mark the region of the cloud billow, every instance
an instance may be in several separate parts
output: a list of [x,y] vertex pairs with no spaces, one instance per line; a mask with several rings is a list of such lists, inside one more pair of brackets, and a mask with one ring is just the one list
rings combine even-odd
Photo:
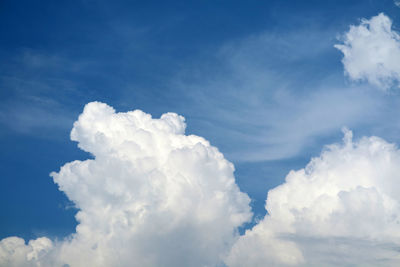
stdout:
[[359,25],[354,25],[350,26],[350,30],[343,36],[343,43],[334,46],[344,54],[342,61],[345,71],[351,80],[360,81],[365,81],[384,90],[390,89],[391,87],[398,86],[400,81],[400,37],[399,33],[392,29],[392,21],[385,14],[381,13],[373,17],[369,20],[363,19]]
[[71,133],[71,139],[78,142],[80,148],[93,154],[94,158],[83,161],[74,161],[66,164],[57,172],[51,174],[55,182],[79,210],[76,216],[78,223],[76,232],[63,241],[53,242],[45,237],[34,240],[25,245],[24,240],[16,237],[7,238],[0,241],[0,266],[62,266],[66,263],[70,266],[107,266],[215,266],[221,263],[221,258],[229,249],[238,236],[238,227],[249,221],[252,215],[249,205],[250,199],[246,194],[241,192],[235,182],[233,174],[234,168],[215,147],[211,146],[205,139],[194,135],[186,136],[184,118],[173,113],[166,113],[159,119],[153,119],[150,115],[138,110],[117,114],[112,107],[102,103],[94,102],[86,105]]
[[292,171],[287,175],[285,183],[269,191],[266,203],[267,216],[252,229],[247,231],[235,244],[226,260],[228,266],[284,266],[288,265],[305,266],[345,266],[349,265],[372,266],[398,266],[400,262],[399,250],[400,246],[400,166],[400,151],[396,146],[376,137],[364,137],[356,142],[352,141],[352,133],[346,130],[344,143],[327,146],[320,156],[312,159],[306,167],[297,171]]
[[267,216],[239,237],[237,229],[251,219],[250,198],[237,187],[233,174],[234,168],[215,147],[201,137],[185,134],[184,118],[174,113],[167,113],[156,119],[139,110],[117,114],[112,107],[102,103],[88,103],[73,128],[70,139],[77,141],[80,148],[93,154],[94,159],[70,162],[51,174],[58,186],[78,208],[76,232],[60,241],[43,237],[27,242],[17,236],[0,240],[0,266],[14,267],[49,266],[97,266],[222,266],[223,262],[229,267],[250,266],[331,266],[359,264],[365,266],[395,266],[400,264],[400,187],[398,181],[400,170],[400,149],[378,137],[364,137],[357,141],[352,141],[352,132],[345,130],[344,143],[327,146],[319,157],[313,158],[306,168],[288,173],[285,183],[269,191],[266,203]]
[[[276,266],[340,266],[349,265],[372,266],[400,266],[400,149],[378,137],[365,137],[353,142],[351,131],[346,129],[343,143],[326,146],[320,156],[313,158],[305,168],[290,172],[283,184],[269,191],[265,207],[268,214],[240,237],[237,229],[251,220],[250,198],[240,190],[235,181],[233,164],[226,160],[221,152],[202,137],[185,134],[186,125],[183,117],[173,113],[165,113],[158,120],[139,110],[118,113],[105,103],[93,102],[86,105],[71,131],[71,138],[83,150],[93,155],[93,159],[67,163],[57,172],[50,173],[54,181],[78,209],[76,232],[61,240],[51,240],[47,236],[26,242],[20,237],[10,237],[0,240],[0,267],[70,267],[93,266],[98,267],[119,266],[158,267],[203,266],[253,267]],[[334,46],[344,53],[343,63],[347,74],[351,80],[363,80],[386,91],[400,82],[400,38],[398,33],[392,30],[390,19],[382,13],[368,20],[362,20],[360,25],[350,27],[341,44]],[[336,121],[325,119],[331,114],[351,117],[365,112],[364,105],[354,102],[352,95],[338,95],[335,102],[347,107],[336,110],[324,106],[333,99],[331,93],[310,97],[312,105],[302,105],[294,111],[306,111],[298,120],[290,119],[290,127],[276,118],[272,120],[274,127],[285,129],[271,142],[282,150],[291,138],[281,136],[287,134],[295,141],[289,142],[291,151],[308,132],[301,134],[300,129],[319,131],[332,128]],[[289,130],[294,124],[296,131]]]

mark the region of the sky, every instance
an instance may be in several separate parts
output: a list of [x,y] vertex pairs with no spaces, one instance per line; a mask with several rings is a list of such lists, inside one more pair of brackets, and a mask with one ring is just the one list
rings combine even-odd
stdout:
[[400,124],[400,2],[391,0],[303,1],[93,1],[14,1],[2,0],[0,7],[0,266],[84,266],[89,261],[95,266],[333,266],[341,265],[396,266],[400,263],[400,198],[400,153],[398,149]]

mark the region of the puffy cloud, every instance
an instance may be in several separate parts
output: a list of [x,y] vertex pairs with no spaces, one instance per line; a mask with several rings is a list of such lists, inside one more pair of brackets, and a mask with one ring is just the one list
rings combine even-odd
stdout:
[[[0,266],[23,265],[19,262],[30,263],[26,266],[110,266],[215,266],[221,263],[222,259],[238,236],[237,228],[251,219],[250,200],[248,196],[240,191],[233,176],[234,168],[215,147],[211,146],[207,140],[195,135],[186,136],[184,118],[173,113],[165,113],[158,119],[153,119],[150,115],[138,110],[122,113],[116,113],[113,108],[103,103],[94,102],[86,105],[71,131],[71,139],[78,142],[80,148],[92,154],[95,158],[82,161],[75,161],[65,164],[59,171],[51,174],[55,182],[79,210],[76,216],[78,223],[76,232],[63,241],[57,242],[52,246],[46,238],[38,239],[25,245],[23,240],[15,237],[2,240],[0,250]],[[54,247],[46,254],[50,247]]]
[[383,89],[388,89],[393,86],[398,84],[400,80],[400,37],[398,33],[392,29],[392,20],[382,13],[368,20],[362,19],[360,25],[354,25],[350,26],[350,30],[343,36],[343,44],[334,45],[345,55],[342,60],[346,73],[352,80],[367,81],[371,84],[379,87]]
[[247,231],[235,244],[226,260],[227,266],[283,266],[287,265],[306,266],[342,266],[346,265],[375,266],[400,266],[400,182],[400,151],[396,146],[376,137],[365,137],[356,142],[352,142],[352,133],[346,130],[344,143],[327,146],[320,156],[312,159],[304,169],[292,171],[287,175],[285,183],[269,191],[266,203],[267,216],[251,229]]
[[30,242],[26,245],[24,240],[20,238],[16,237],[10,237],[4,239],[0,241],[0,266],[15,267],[42,266],[42,258],[54,247],[50,239],[44,237],[29,241]]

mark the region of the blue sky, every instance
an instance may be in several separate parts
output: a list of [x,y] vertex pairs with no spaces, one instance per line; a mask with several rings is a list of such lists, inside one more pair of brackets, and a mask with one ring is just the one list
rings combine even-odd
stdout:
[[[76,224],[74,204],[56,186],[49,175],[67,162],[92,158],[90,154],[79,149],[69,136],[73,125],[86,104],[92,101],[104,102],[121,112],[138,109],[157,117],[166,112],[176,112],[186,118],[187,133],[202,136],[216,146],[235,167],[235,179],[241,190],[249,195],[255,218],[260,219],[267,213],[264,208],[267,191],[282,183],[287,173],[304,167],[312,157],[318,156],[326,144],[338,142],[343,138],[342,127],[352,129],[356,140],[363,136],[377,135],[390,142],[399,143],[399,92],[396,88],[385,92],[366,82],[353,81],[346,75],[341,61],[343,54],[335,48],[350,25],[359,24],[362,18],[368,19],[382,12],[392,19],[394,31],[400,28],[400,9],[390,0],[346,1],[152,1],[82,1],[1,1],[0,6],[0,136],[1,143],[0,162],[1,177],[0,182],[0,239],[10,236],[18,236],[29,239],[45,236],[61,239],[75,231]],[[250,228],[254,221],[243,227]]]

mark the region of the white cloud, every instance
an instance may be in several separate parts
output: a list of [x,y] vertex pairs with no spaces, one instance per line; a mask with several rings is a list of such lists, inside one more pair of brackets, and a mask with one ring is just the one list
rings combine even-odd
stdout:
[[368,20],[362,19],[360,25],[354,25],[350,26],[350,30],[343,36],[343,44],[334,45],[345,55],[342,60],[346,73],[352,80],[361,81],[367,81],[371,84],[379,87],[383,89],[387,89],[398,84],[400,80],[400,37],[398,33],[392,29],[392,20],[382,13]]
[[24,266],[62,266],[67,263],[70,267],[80,266],[215,266],[221,263],[221,258],[229,249],[238,236],[237,227],[250,220],[251,214],[248,196],[240,191],[235,182],[233,174],[234,168],[215,147],[203,138],[193,135],[186,136],[184,118],[173,113],[166,113],[159,119],[153,119],[150,115],[138,110],[122,113],[115,113],[114,109],[105,104],[94,102],[88,104],[74,125],[71,135],[71,139],[78,142],[80,148],[94,155],[94,159],[67,163],[56,173],[51,174],[61,190],[73,201],[80,210],[76,216],[78,223],[75,233],[62,242],[57,242],[53,245],[47,238],[37,239],[25,245],[23,240],[15,237],[2,240],[0,248],[0,266]]
[[394,4],[398,7],[400,7],[400,0],[394,0]]
[[52,241],[44,237],[29,241],[30,242],[26,245],[24,240],[20,238],[16,237],[11,237],[0,240],[0,266],[15,267],[41,266],[43,258],[49,250],[51,250],[53,246]]
[[252,229],[247,231],[234,246],[226,260],[229,267],[242,266],[268,266],[285,265],[308,266],[346,266],[350,265],[367,266],[399,266],[400,262],[400,191],[400,151],[396,146],[376,137],[365,137],[357,142],[352,142],[352,133],[346,130],[343,144],[328,145],[319,157],[315,158],[303,169],[289,172],[285,183],[269,191],[266,203],[267,216]]

